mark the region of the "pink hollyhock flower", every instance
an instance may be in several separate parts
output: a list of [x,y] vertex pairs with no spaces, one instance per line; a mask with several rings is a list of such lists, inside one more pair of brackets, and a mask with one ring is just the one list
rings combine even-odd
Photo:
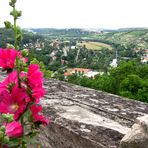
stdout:
[[2,91],[11,89],[12,87],[18,84],[17,71],[14,71],[10,73],[3,82],[0,83],[0,92],[2,92]]
[[32,89],[32,97],[35,98],[35,102],[38,103],[40,102],[40,98],[44,96],[45,92],[45,91],[43,87],[37,88],[39,87],[36,87]]
[[28,83],[32,91],[31,94],[35,100],[36,104],[37,103],[39,102],[41,97],[43,97],[43,96],[45,93],[45,91],[43,87],[43,74],[39,69],[39,65],[35,64],[31,64],[28,69],[27,78]]
[[13,69],[15,66],[15,62],[17,54],[17,50],[13,49],[6,49],[8,48],[4,49],[0,48],[0,66],[4,69]]
[[18,121],[14,121],[12,122],[7,124],[6,127],[6,134],[8,137],[17,138],[21,137],[23,134],[24,133],[23,128],[21,124],[22,123],[16,122]]
[[39,66],[40,65],[35,64],[31,64],[31,66],[30,64],[28,68],[27,79],[31,88],[34,87],[42,86],[44,78],[43,80],[43,73],[40,71]]
[[[3,90],[7,90],[11,91],[11,90],[14,86],[18,86],[18,80],[17,71],[14,71],[10,73],[3,82],[0,83],[0,92],[5,91]],[[25,75],[26,74],[22,73],[20,75],[21,79],[23,77],[25,77]]]
[[49,123],[49,119],[48,121],[46,117],[42,115],[41,110],[42,112],[42,106],[37,105],[33,105],[30,109],[32,113],[34,123],[35,122],[40,123],[44,125],[44,126],[48,124]]
[[23,88],[13,87],[11,93],[11,94],[7,91],[6,90],[1,92],[0,95],[0,113],[7,113],[14,114],[14,119],[17,120],[21,114],[25,111],[26,107],[26,103],[25,99],[29,98],[28,97],[28,96]]

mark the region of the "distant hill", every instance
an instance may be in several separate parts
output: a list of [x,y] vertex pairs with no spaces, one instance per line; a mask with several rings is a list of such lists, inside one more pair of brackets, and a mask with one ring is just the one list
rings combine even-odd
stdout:
[[96,33],[100,33],[100,31],[99,30],[89,29],[73,29],[75,28],[64,29],[48,28],[32,28],[28,30],[32,30],[32,31],[45,36],[50,39],[76,39],[84,37],[84,38],[92,34]]
[[[148,29],[146,28],[123,28],[116,30],[95,29],[72,29],[74,28],[66,29],[46,28],[28,28],[30,29],[26,29],[22,32],[24,33],[24,38],[23,42],[25,42],[25,43],[31,40],[35,40],[44,36],[46,38],[52,39],[67,40],[72,40],[76,39],[76,40],[80,39],[81,40],[96,41],[112,45],[112,44],[116,44],[129,48],[134,49],[132,48],[144,49],[148,48]],[[7,31],[3,28],[2,30],[0,27],[0,36],[2,33],[2,38],[0,39],[4,41],[5,43],[7,39],[10,43],[13,43],[13,34],[11,31],[7,30]]]
[[131,46],[134,48],[140,48],[145,49],[143,48],[148,48],[148,29],[146,28],[121,28],[117,30],[96,29],[64,29],[46,28],[36,28],[38,29],[31,28],[32,31],[50,38],[63,39],[76,39],[89,40],[93,40],[118,44],[126,46]]
[[132,44],[132,47],[137,48],[148,48],[148,29],[119,29],[119,30],[107,33],[101,34],[94,34],[88,37],[90,37],[91,38],[109,42],[118,44],[126,46],[131,46]]

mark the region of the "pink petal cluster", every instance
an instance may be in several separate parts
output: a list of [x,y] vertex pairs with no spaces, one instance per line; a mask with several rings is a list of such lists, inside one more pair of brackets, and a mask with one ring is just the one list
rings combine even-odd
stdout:
[[[0,92],[3,92],[1,91],[5,90],[12,91],[10,90],[14,87],[12,86],[17,86],[18,88],[18,78],[17,71],[15,70],[9,74],[8,75],[4,81],[2,82],[0,82]],[[20,75],[21,79],[22,78],[26,76],[25,73],[21,72]]]
[[[26,74],[22,72],[21,71],[20,77],[22,78],[24,77],[27,81],[22,82],[21,84],[21,88],[18,87],[18,84],[17,71],[14,71],[9,74],[4,81],[0,83],[0,112],[3,113],[9,113],[14,114],[15,121],[17,119],[18,119],[21,114],[25,111],[27,103],[36,102],[34,103],[39,103],[40,99],[45,93],[45,91],[43,87],[43,75],[41,71],[39,70],[39,66],[35,64],[31,64],[28,69],[28,73]],[[31,94],[30,93],[28,96],[26,88],[27,90],[28,84],[31,90]],[[31,98],[30,98],[30,95],[31,95]],[[33,99],[34,100],[30,99],[33,98]],[[33,114],[35,113],[34,111]],[[40,117],[41,119],[41,116]]]
[[25,91],[26,90],[17,87],[13,87],[11,93],[9,93],[9,92],[5,90],[6,91],[1,92],[0,97],[0,113],[7,113],[14,114],[14,118],[16,121],[25,110],[26,108],[26,103],[25,99],[29,98],[28,97],[28,96]]
[[48,119],[44,116],[43,116],[41,112],[42,110],[42,106],[37,105],[33,105],[30,109],[32,113],[33,117],[33,121],[36,122],[44,124],[42,125],[47,125],[49,123]]
[[39,67],[40,66],[36,64],[32,64],[28,67],[27,80],[29,85],[32,90],[32,95],[34,99],[35,97],[35,101],[37,104],[40,100],[40,98],[44,96],[45,92],[44,88],[43,87],[43,79],[44,81],[43,77],[43,73],[40,71]]
[[18,84],[17,71],[14,71],[10,73],[3,82],[0,82],[0,92],[5,91],[3,90],[7,90],[10,91],[12,87],[17,85]]
[[4,49],[0,48],[0,67],[2,67],[4,69],[13,69],[15,66],[15,62],[17,55],[17,50],[13,49]]
[[28,68],[27,79],[31,88],[40,87],[42,86],[44,78],[43,80],[43,73],[40,71],[39,66],[40,65],[35,64],[31,64],[31,66],[30,64]]
[[[42,107],[38,104],[45,93],[45,91],[43,87],[43,73],[39,70],[39,65],[35,64],[31,64],[28,68],[28,72],[27,73],[23,73],[21,67],[20,70],[20,78],[18,81],[18,72],[15,70],[8,74],[8,75],[4,81],[0,83],[0,114],[5,113],[14,114],[14,121],[6,124],[6,134],[8,137],[17,138],[22,136],[24,132],[23,127],[19,121],[21,116],[23,115],[25,111],[29,109],[31,111],[32,115],[33,122],[45,125],[47,125],[49,121],[47,119],[42,113]],[[19,57],[25,64],[27,59],[23,57],[21,52],[16,51],[18,50],[12,49],[1,49],[0,47],[0,66],[4,69],[11,69],[15,68],[16,57]]]
[[23,128],[21,124],[22,123],[16,122],[18,121],[14,121],[12,122],[7,124],[6,127],[6,135],[9,137],[18,138],[22,136],[24,132]]

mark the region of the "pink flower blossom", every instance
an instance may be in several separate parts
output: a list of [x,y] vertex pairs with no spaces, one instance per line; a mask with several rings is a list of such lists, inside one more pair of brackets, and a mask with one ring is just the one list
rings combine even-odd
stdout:
[[44,96],[45,92],[44,88],[42,87],[38,87],[40,88],[36,87],[32,89],[32,97],[35,98],[35,102],[38,103],[40,102],[40,98]]
[[13,49],[6,49],[8,48],[4,49],[0,48],[0,66],[4,69],[13,69],[15,66],[15,62],[17,54],[17,50]]
[[21,137],[23,134],[24,133],[22,125],[18,122],[17,121],[13,121],[13,122],[7,124],[6,127],[6,134],[8,137],[17,138]]
[[44,78],[43,80],[43,73],[40,71],[39,66],[40,65],[35,64],[31,64],[28,68],[27,79],[31,88],[34,87],[42,86]]
[[[0,82],[0,92],[1,92],[5,90],[11,91],[11,90],[14,86],[18,86],[18,78],[17,71],[14,71],[9,74],[8,75],[4,81],[2,82]],[[21,78],[26,76],[25,75],[25,74],[21,72],[20,76]]]
[[7,91],[5,90],[0,93],[0,113],[7,113],[14,114],[14,119],[17,120],[21,114],[25,111],[26,107],[26,103],[25,99],[29,97],[28,96],[25,91],[24,89],[16,87],[13,87],[12,92],[11,90],[11,94]]
[[48,121],[46,117],[42,115],[41,110],[42,112],[42,106],[37,105],[33,105],[30,109],[32,113],[33,119],[34,122],[41,123],[45,126],[46,125],[49,123],[49,119]]
[[14,71],[10,73],[3,82],[0,82],[0,92],[2,92],[2,91],[11,89],[12,87],[18,84],[17,71]]
[[28,69],[27,78],[28,83],[32,91],[31,94],[33,98],[34,98],[36,103],[38,103],[38,101],[39,103],[41,96],[42,98],[45,93],[45,91],[43,87],[43,74],[39,69],[39,65],[35,64],[31,64]]

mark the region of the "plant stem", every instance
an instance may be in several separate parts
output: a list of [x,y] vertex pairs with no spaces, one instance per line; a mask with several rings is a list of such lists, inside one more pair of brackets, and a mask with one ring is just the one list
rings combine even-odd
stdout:
[[[17,38],[16,25],[16,19],[14,15],[14,24],[13,28],[14,34],[14,46],[16,50],[17,48]],[[15,6],[14,4],[13,11],[14,13],[16,11]]]
[[20,72],[19,59],[17,55],[16,60],[16,66],[18,79],[18,85],[20,89],[21,87],[21,81],[20,76]]
[[[14,20],[13,18],[14,23],[13,27],[14,37],[14,45],[15,49],[19,49],[18,48],[17,42],[18,44],[17,39],[17,30],[16,21],[17,19],[15,15],[16,8],[14,3],[13,10],[14,15],[13,16]],[[18,79],[18,85],[21,89],[21,85],[20,74],[20,68],[19,59],[17,55],[16,60],[16,64]]]

